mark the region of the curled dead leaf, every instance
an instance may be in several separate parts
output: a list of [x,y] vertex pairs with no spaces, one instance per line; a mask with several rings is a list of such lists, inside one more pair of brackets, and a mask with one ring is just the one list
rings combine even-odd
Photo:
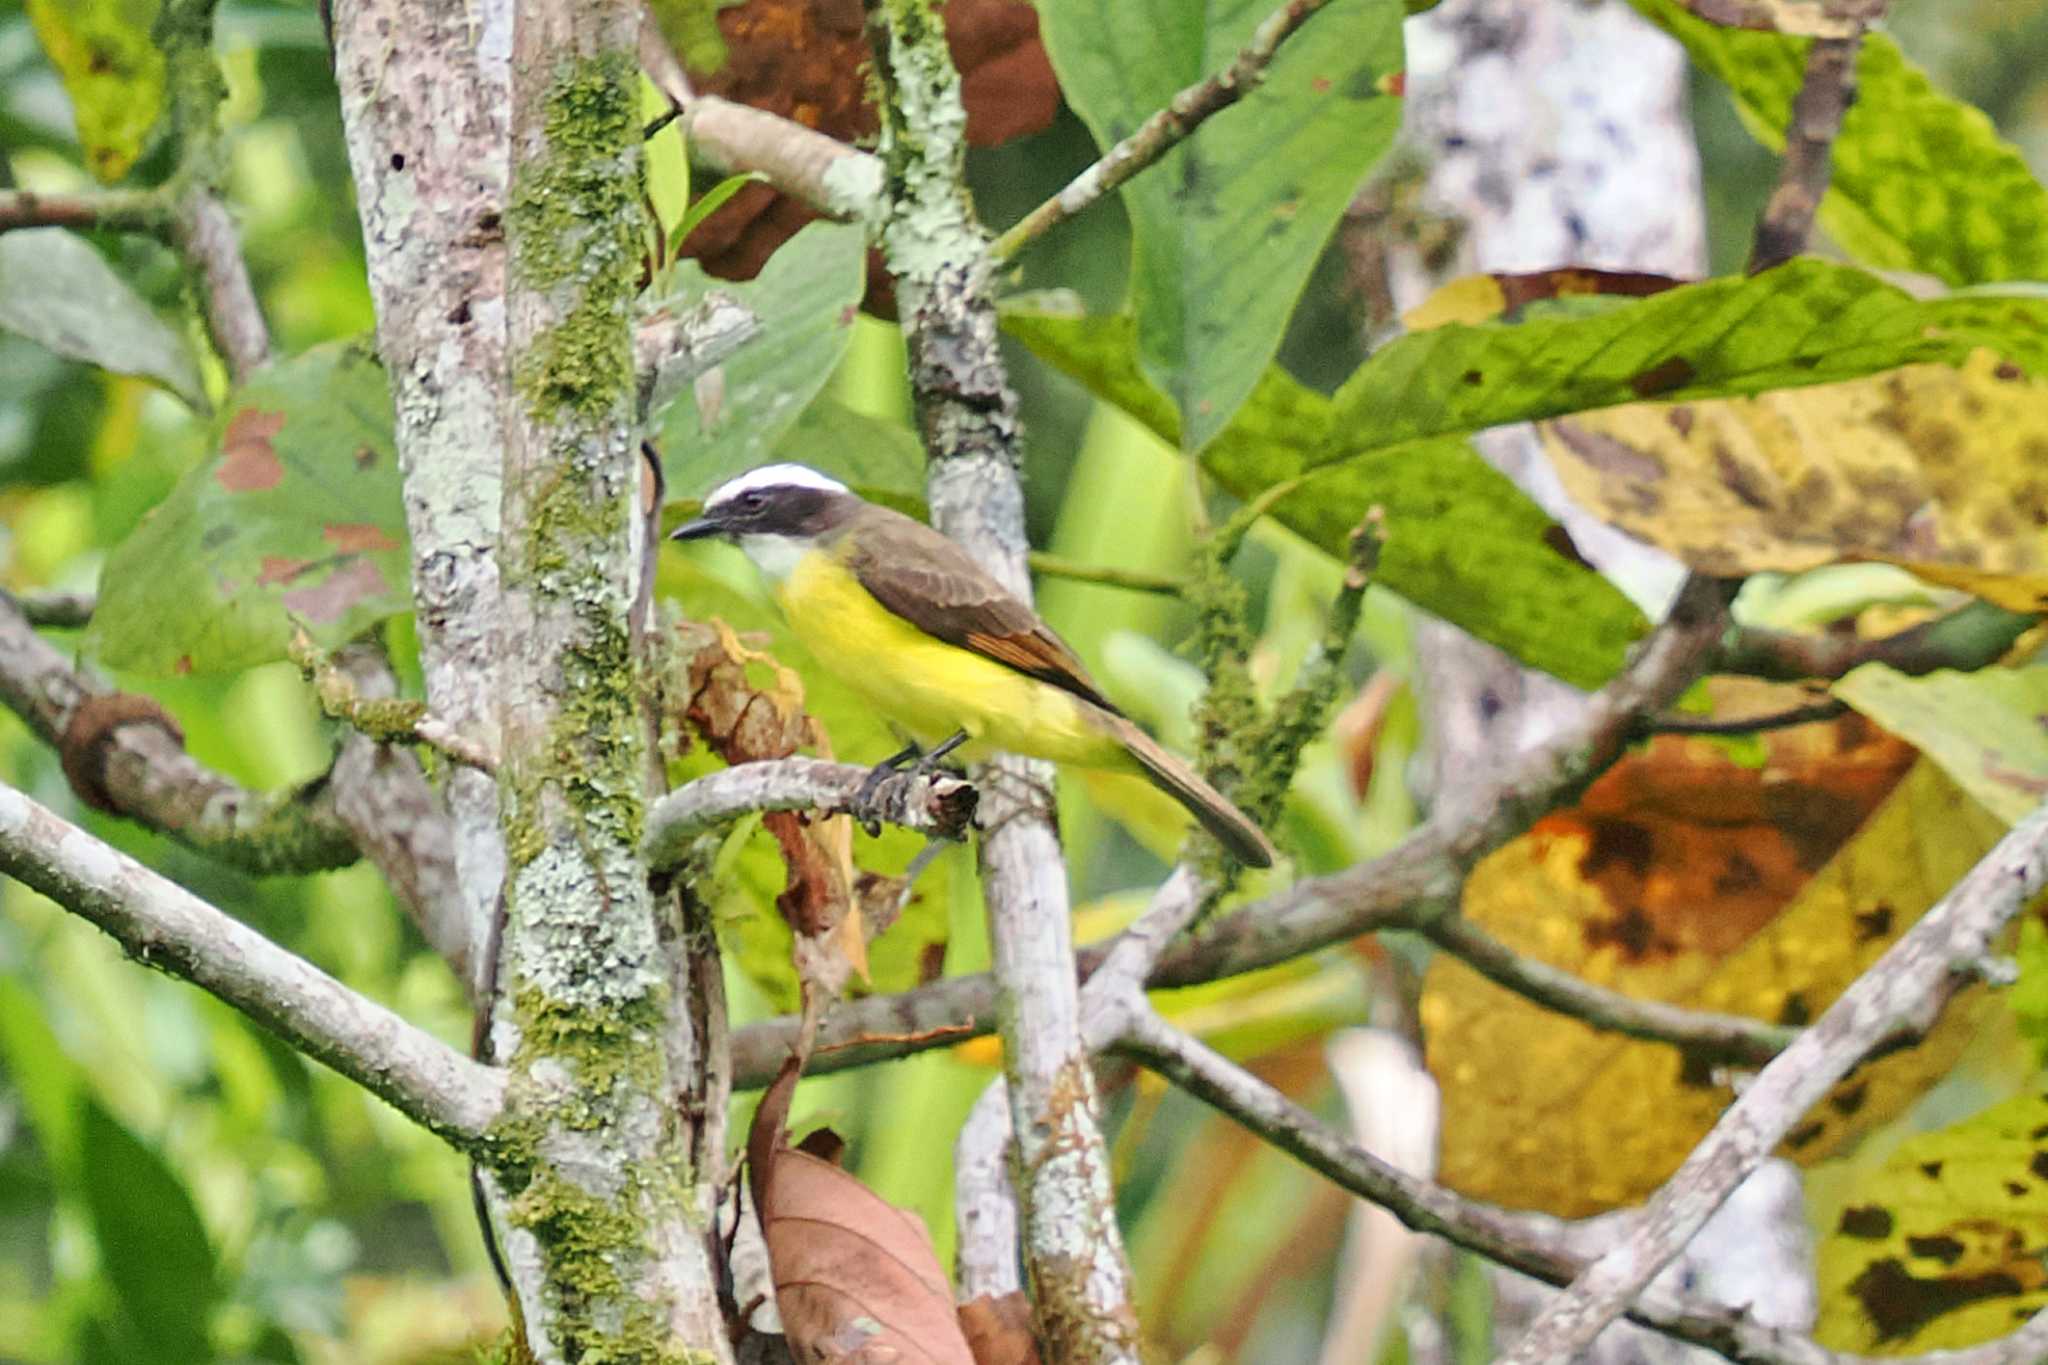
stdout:
[[976,1365],[956,1314],[951,1290],[923,1224],[916,1216],[889,1204],[835,1164],[789,1146],[785,1122],[800,1067],[794,1056],[763,1097],[748,1138],[749,1179],[770,1259],[778,1309],[791,1353],[799,1361]]

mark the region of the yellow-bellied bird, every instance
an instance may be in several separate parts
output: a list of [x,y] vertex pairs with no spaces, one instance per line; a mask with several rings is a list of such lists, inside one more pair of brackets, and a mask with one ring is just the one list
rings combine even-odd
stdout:
[[968,759],[1003,750],[1080,766],[1141,774],[1182,804],[1236,858],[1256,868],[1273,864],[1275,848],[1255,823],[1181,760],[1168,753],[1103,696],[1076,655],[1040,618],[944,535],[891,509],[869,503],[838,482],[803,465],[777,464],[755,469],[720,486],[707,498],[700,516],[674,531],[676,540],[720,536],[738,544],[768,580],[790,627],[814,657],[922,746],[944,740],[933,755],[966,744]]

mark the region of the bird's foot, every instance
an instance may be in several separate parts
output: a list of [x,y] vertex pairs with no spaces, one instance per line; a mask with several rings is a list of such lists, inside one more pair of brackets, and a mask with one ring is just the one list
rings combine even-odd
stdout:
[[849,806],[849,811],[871,837],[878,836],[886,813],[877,800],[883,782],[900,771],[905,762],[915,760],[910,772],[917,777],[926,777],[938,769],[945,757],[965,743],[969,737],[965,731],[959,731],[927,752],[914,743],[874,766],[866,776]]

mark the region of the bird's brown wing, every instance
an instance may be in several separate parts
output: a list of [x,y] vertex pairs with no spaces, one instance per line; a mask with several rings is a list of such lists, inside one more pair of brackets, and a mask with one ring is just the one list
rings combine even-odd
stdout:
[[1064,690],[1114,714],[1121,714],[1100,692],[1077,656],[1032,610],[975,563],[954,541],[917,521],[883,508],[866,511],[848,562],[861,585],[887,609],[928,634]]

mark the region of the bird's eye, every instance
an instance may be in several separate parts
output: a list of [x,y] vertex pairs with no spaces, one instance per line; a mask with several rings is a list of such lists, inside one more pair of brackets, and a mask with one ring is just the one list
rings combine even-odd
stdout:
[[749,491],[741,495],[738,500],[740,505],[743,509],[751,512],[760,510],[765,504],[765,498],[763,494],[757,491]]

